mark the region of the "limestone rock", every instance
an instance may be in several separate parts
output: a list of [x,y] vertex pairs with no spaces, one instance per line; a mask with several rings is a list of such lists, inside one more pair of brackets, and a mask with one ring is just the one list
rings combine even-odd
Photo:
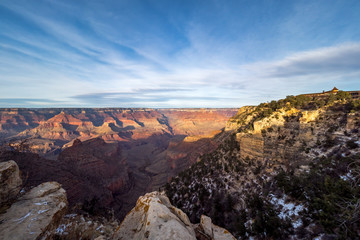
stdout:
[[302,111],[301,114],[302,112],[302,117],[300,118],[300,122],[303,123],[307,123],[315,121],[319,116],[321,112],[322,113],[321,109],[316,109],[318,110],[306,111]]
[[225,229],[213,224],[212,223],[213,233],[214,235],[213,240],[236,240],[236,238],[229,232]]
[[240,146],[241,152],[242,157],[245,158],[248,156],[252,158],[261,159],[265,158],[264,157],[264,139],[261,134],[254,134],[238,133],[236,136]]
[[196,240],[195,233],[187,216],[179,209],[172,206],[164,193],[153,192],[140,197],[138,200],[136,205],[126,217],[119,228],[118,232],[115,235],[115,239],[140,239],[169,240],[173,239]]
[[211,218],[208,217],[204,215],[201,215],[200,224],[200,225],[204,231],[204,233],[212,238],[213,238],[214,234],[213,235],[212,222]]
[[21,187],[22,181],[20,177],[19,169],[18,166],[15,161],[11,160],[12,161],[2,162],[0,164],[0,204],[2,204],[14,199],[19,192]]
[[351,131],[355,129],[358,129],[360,126],[360,114],[358,113],[349,113],[347,116],[346,132],[347,131]]
[[56,228],[63,215],[65,214],[67,207],[67,200],[65,191],[58,182],[46,182],[32,189],[13,204],[4,214],[0,216],[0,239],[8,239],[6,240],[17,239],[29,240],[36,239],[48,239],[50,231]]
[[202,215],[200,221],[200,225],[199,223],[200,228],[207,237],[212,240],[235,240],[231,233],[230,233],[225,229],[213,224],[211,218],[204,215]]

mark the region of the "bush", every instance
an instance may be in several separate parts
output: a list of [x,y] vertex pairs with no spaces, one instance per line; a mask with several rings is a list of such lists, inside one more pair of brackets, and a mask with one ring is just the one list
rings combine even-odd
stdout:
[[350,140],[346,142],[346,146],[350,149],[353,149],[358,148],[358,144],[353,140]]
[[[282,171],[275,177],[277,186],[283,190],[287,194],[299,200],[303,201],[309,207],[304,214],[322,225],[326,232],[332,234],[337,234],[337,238],[342,239],[353,239],[356,235],[360,225],[359,221],[355,224],[349,220],[360,215],[360,210],[349,207],[356,204],[359,200],[360,186],[352,186],[349,181],[344,181],[338,176],[344,174],[348,166],[351,166],[352,161],[359,161],[349,158],[343,158],[324,158],[313,161],[310,173],[304,173],[298,176]],[[344,223],[342,226],[338,223]],[[334,165],[338,168],[333,168]]]

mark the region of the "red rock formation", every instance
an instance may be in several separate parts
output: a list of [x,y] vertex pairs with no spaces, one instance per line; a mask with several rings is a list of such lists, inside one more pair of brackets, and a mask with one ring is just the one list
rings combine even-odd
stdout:
[[[1,127],[0,136],[8,136],[12,134],[14,139],[28,139],[27,143],[30,147],[27,149],[36,153],[44,154],[49,153],[51,155],[56,154],[58,150],[71,146],[73,140],[78,138],[83,141],[93,138],[100,137],[109,142],[130,142],[148,138],[154,135],[164,134],[189,136],[192,141],[202,138],[210,138],[215,134],[213,132],[223,128],[228,118],[233,115],[236,111],[235,109],[166,109],[162,110],[148,109],[42,109],[38,110],[18,109],[2,109],[0,112],[0,121]],[[34,139],[43,139],[42,143],[38,145],[39,141],[34,141]],[[45,143],[46,139],[49,143]]]

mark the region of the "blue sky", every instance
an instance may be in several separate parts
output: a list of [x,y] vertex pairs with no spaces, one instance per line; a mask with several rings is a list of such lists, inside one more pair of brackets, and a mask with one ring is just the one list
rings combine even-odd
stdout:
[[236,1],[224,0],[113,0],[96,1],[92,0],[1,0],[0,8],[0,107],[225,107],[238,107],[283,98],[288,95],[328,90],[335,86],[344,90],[360,90],[360,1],[342,0],[311,1],[263,0]]

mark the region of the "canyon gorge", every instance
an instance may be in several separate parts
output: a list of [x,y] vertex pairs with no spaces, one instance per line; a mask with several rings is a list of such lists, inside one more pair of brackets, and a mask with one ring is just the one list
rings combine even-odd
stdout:
[[90,109],[64,109],[0,109],[0,139],[2,144],[0,156],[2,160],[11,159],[15,160],[19,166],[25,180],[25,187],[30,188],[47,181],[56,181],[62,184],[67,193],[70,207],[75,207],[80,203],[85,210],[101,212],[105,209],[113,209],[119,218],[123,218],[128,211],[133,207],[137,199],[141,195],[158,189],[178,173],[195,162],[201,154],[215,150],[221,138],[217,139],[213,138],[216,134],[221,135],[227,120],[236,113],[238,109],[122,109],[112,108]]

